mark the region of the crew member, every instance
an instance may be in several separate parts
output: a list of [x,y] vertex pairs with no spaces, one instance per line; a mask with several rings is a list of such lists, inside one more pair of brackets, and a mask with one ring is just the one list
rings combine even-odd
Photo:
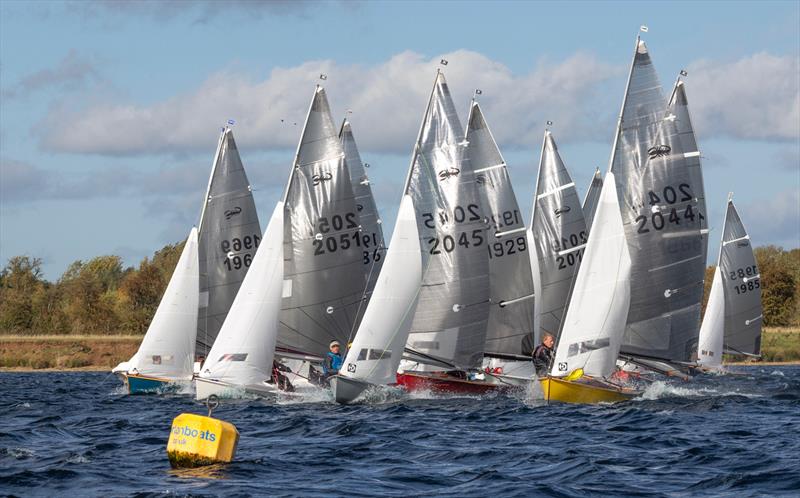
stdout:
[[329,351],[326,355],[323,365],[323,372],[325,380],[337,374],[342,366],[343,359],[340,353],[340,343],[334,340],[329,345]]
[[548,333],[544,333],[541,344],[536,347],[532,353],[533,361],[537,376],[545,376],[548,372],[554,356],[553,345],[554,347],[554,339],[552,335]]

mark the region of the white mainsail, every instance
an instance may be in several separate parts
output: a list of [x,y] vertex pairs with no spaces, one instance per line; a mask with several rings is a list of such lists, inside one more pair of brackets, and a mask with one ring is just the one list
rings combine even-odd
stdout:
[[713,368],[721,366],[723,353],[758,355],[760,351],[761,326],[762,322],[761,287],[760,275],[749,238],[732,200],[728,200],[718,259],[710,294],[699,335],[697,362],[701,365]]
[[188,380],[192,379],[197,326],[199,285],[198,232],[196,228],[192,228],[175,269],[150,325],[137,352],[132,359],[115,367],[114,372],[135,373],[173,380]]
[[253,386],[265,387],[263,383],[271,378],[281,299],[283,267],[283,202],[278,202],[252,263],[200,374],[200,378],[242,387]]

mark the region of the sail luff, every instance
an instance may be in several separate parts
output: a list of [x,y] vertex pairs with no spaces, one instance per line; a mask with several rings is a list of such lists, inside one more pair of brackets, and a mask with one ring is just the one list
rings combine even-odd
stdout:
[[212,185],[212,183],[218,162],[220,158],[220,154],[224,138],[229,128],[226,126],[222,131],[218,140],[218,145],[215,153],[211,171],[208,182],[203,204],[201,210],[200,219],[198,225],[198,231],[202,231],[205,218],[206,207],[208,203]]
[[587,230],[590,232],[593,218],[596,211],[600,193],[603,185],[603,180],[599,168],[597,168],[593,176],[583,201],[582,205],[582,209],[586,223]]
[[301,148],[304,142],[303,138],[304,138],[308,125],[309,120],[311,116],[312,109],[317,98],[318,93],[322,87],[318,84],[315,87],[315,91],[309,104],[305,119],[303,125],[301,136],[297,146],[295,154],[292,163],[292,167],[290,171],[282,198],[282,202],[286,204],[294,175],[297,168],[300,155]]
[[635,47],[629,70],[629,72],[625,90],[616,127],[616,131],[614,137],[607,171],[611,171],[616,155],[619,140],[622,130],[624,113],[628,98],[630,88],[635,66],[636,56],[638,52],[641,41],[641,37],[637,34]]
[[423,135],[424,127],[431,109],[431,105],[433,101],[441,72],[441,70],[437,68],[437,73],[429,97],[425,113],[423,116],[413,150],[403,189],[403,195],[407,194],[409,189],[413,171],[416,163]]

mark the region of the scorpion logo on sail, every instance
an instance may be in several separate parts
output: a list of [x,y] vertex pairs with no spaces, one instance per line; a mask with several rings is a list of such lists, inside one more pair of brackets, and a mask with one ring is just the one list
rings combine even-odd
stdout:
[[227,209],[224,213],[226,220],[230,220],[233,217],[240,214],[243,210],[238,206],[237,206],[232,209],[228,210]]
[[571,208],[568,206],[565,206],[557,208],[554,211],[555,216],[558,217],[571,211]]
[[648,149],[648,153],[649,159],[653,159],[664,156],[668,155],[671,151],[671,147],[667,145],[656,145]]
[[443,170],[438,173],[438,174],[440,181],[444,181],[451,177],[460,175],[460,169],[456,168],[448,168],[450,169]]
[[312,181],[314,186],[317,186],[324,182],[332,180],[333,175],[329,172],[328,172],[317,175],[313,175],[312,177]]

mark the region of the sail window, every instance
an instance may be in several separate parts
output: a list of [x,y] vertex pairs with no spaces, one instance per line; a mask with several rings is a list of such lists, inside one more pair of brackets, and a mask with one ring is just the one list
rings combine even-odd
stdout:
[[362,361],[367,359],[368,353],[368,349],[364,348],[366,349],[361,349],[357,358],[357,361]]
[[225,354],[221,356],[219,360],[220,362],[225,361],[245,361],[248,355],[247,353],[228,353],[230,354]]
[[602,338],[596,340],[586,341],[570,344],[568,351],[568,357],[570,357],[611,346],[610,345],[610,338]]
[[378,360],[391,357],[391,350],[383,350],[373,349],[369,351],[369,357],[368,355],[369,360]]
[[416,349],[438,350],[440,347],[439,341],[415,341],[412,346]]

